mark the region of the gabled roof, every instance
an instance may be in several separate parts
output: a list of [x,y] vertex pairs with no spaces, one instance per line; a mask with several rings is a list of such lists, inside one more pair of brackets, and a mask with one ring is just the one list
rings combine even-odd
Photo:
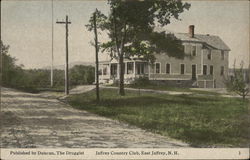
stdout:
[[175,33],[174,35],[179,39],[183,41],[188,41],[204,43],[214,48],[221,50],[225,50],[230,51],[230,49],[223,41],[219,36],[211,35],[206,35],[196,34],[195,33],[194,38],[191,38],[189,34],[187,33]]

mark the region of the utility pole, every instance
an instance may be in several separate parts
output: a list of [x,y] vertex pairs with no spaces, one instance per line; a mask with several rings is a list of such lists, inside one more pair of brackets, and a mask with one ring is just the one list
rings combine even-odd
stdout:
[[68,17],[66,14],[66,21],[58,21],[55,23],[61,24],[65,24],[66,30],[66,58],[65,73],[65,94],[68,95],[69,93],[69,88],[68,73],[68,24],[72,24],[71,23],[68,19]]
[[95,47],[96,55],[95,53],[96,59],[96,71],[95,69],[96,75],[96,101],[98,102],[100,101],[99,90],[99,72],[98,74],[99,70],[99,65],[98,54],[99,50],[98,43],[98,38],[97,31],[96,18],[97,8],[96,11],[94,13],[94,18],[93,16],[94,20],[94,26],[95,42]]
[[54,18],[53,5],[53,0],[51,1],[52,3],[51,2],[52,14],[52,53],[51,57],[52,55],[51,59],[52,57],[51,62],[51,87],[53,87],[53,65],[54,57],[53,53],[54,49],[53,47],[54,47],[53,41],[54,39],[54,30],[53,32],[54,28],[54,23],[53,16]]

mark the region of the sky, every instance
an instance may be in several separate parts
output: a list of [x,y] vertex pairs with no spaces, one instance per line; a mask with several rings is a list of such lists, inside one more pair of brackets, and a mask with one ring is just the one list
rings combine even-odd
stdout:
[[[17,59],[17,64],[23,64],[25,68],[42,68],[51,65],[52,45],[52,2],[49,0],[24,0],[20,1],[8,0],[3,0],[1,7],[1,38],[4,44],[10,45],[9,54]],[[229,57],[229,67],[232,67],[235,59],[238,67],[242,60],[245,67],[249,65],[249,57],[250,15],[249,13],[250,1],[195,1],[187,1],[191,4],[191,8],[180,15],[180,20],[176,20],[172,19],[170,24],[165,27],[166,30],[179,33],[187,33],[189,24],[195,25],[195,33],[202,34],[218,35],[231,49]],[[94,62],[95,51],[93,46],[90,43],[94,37],[93,33],[88,31],[85,26],[88,22],[91,13],[97,8],[106,14],[109,12],[107,1],[88,1],[66,0],[54,0],[53,5],[54,17],[53,15],[54,27],[54,45],[53,49],[54,59],[54,65],[61,65],[65,63],[65,26],[61,24],[56,24],[57,20],[65,20],[65,16],[68,15],[71,22],[69,26],[69,63],[74,62]],[[106,54],[100,53],[100,60],[108,59]],[[100,35],[100,41],[105,41],[107,37]]]

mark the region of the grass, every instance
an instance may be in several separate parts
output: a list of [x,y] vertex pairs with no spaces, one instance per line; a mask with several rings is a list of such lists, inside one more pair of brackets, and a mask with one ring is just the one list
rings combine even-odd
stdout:
[[[65,87],[63,86],[53,86],[55,87],[46,86],[42,88],[42,87],[29,86],[27,87],[28,86],[23,87],[17,86],[19,87],[15,86],[13,87],[11,87],[16,89],[18,90],[30,93],[37,93],[49,91],[52,92],[63,92],[65,91]],[[76,86],[69,86],[69,90],[75,87]]]
[[162,94],[144,93],[139,96],[137,92],[127,91],[125,96],[122,97],[117,95],[117,90],[111,89],[103,89],[100,91],[101,97],[101,103],[95,103],[95,92],[91,91],[83,94],[69,96],[67,100],[69,104],[76,108],[86,110],[93,113],[131,124],[150,131],[181,140],[190,144],[195,147],[248,147],[248,142],[250,137],[248,132],[250,127],[248,119],[249,101],[242,101],[242,99],[234,98],[225,98],[217,96],[187,95],[176,95],[174,96]]
[[126,87],[130,88],[134,88],[149,89],[160,90],[173,91],[188,92],[192,91],[188,88],[172,87],[165,85],[148,84],[144,85],[129,84],[127,84],[129,85],[126,85]]
[[[187,92],[191,92],[192,90],[188,88],[172,87],[165,85],[159,85],[153,84],[149,83],[151,84],[145,84],[141,85],[135,84],[125,84],[125,88],[135,88],[140,89],[138,88],[143,89],[150,89],[159,90],[174,91]],[[109,86],[118,87],[118,84],[113,84]]]
[[[220,95],[220,94],[215,92],[209,91],[193,90],[189,88],[174,87],[165,85],[148,84],[141,85],[133,84],[126,84],[125,87],[126,88],[144,89],[148,89],[164,91],[168,91],[185,92],[190,92],[194,94],[204,94],[208,95],[206,94],[213,95]],[[118,87],[118,85],[117,84],[113,84],[109,86]]]
[[[40,91],[39,92],[47,91],[60,92],[64,92],[65,90],[65,86],[58,86],[54,87],[50,87],[42,88],[38,88],[36,89]],[[71,89],[72,89],[72,87],[68,88]]]

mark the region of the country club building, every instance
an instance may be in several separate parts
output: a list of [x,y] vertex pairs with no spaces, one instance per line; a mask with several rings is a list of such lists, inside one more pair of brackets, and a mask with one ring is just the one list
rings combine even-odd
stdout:
[[[151,65],[147,62],[142,60],[139,58],[124,59],[125,69],[124,82],[128,84],[132,82],[136,78],[144,76],[148,77],[150,81],[164,84],[173,86],[186,87],[213,88],[224,88],[224,78],[228,73],[228,64],[229,54],[230,48],[222,41],[220,37],[212,35],[206,34],[208,35],[194,34],[194,25],[189,25],[189,33],[174,33],[175,36],[182,41],[186,55],[184,59],[179,59],[172,57],[170,57],[166,54],[156,54],[156,59],[155,64]],[[99,73],[99,79],[100,83],[113,83],[117,80],[119,80],[119,65],[117,59],[112,59],[109,61],[104,61],[100,62]]]

